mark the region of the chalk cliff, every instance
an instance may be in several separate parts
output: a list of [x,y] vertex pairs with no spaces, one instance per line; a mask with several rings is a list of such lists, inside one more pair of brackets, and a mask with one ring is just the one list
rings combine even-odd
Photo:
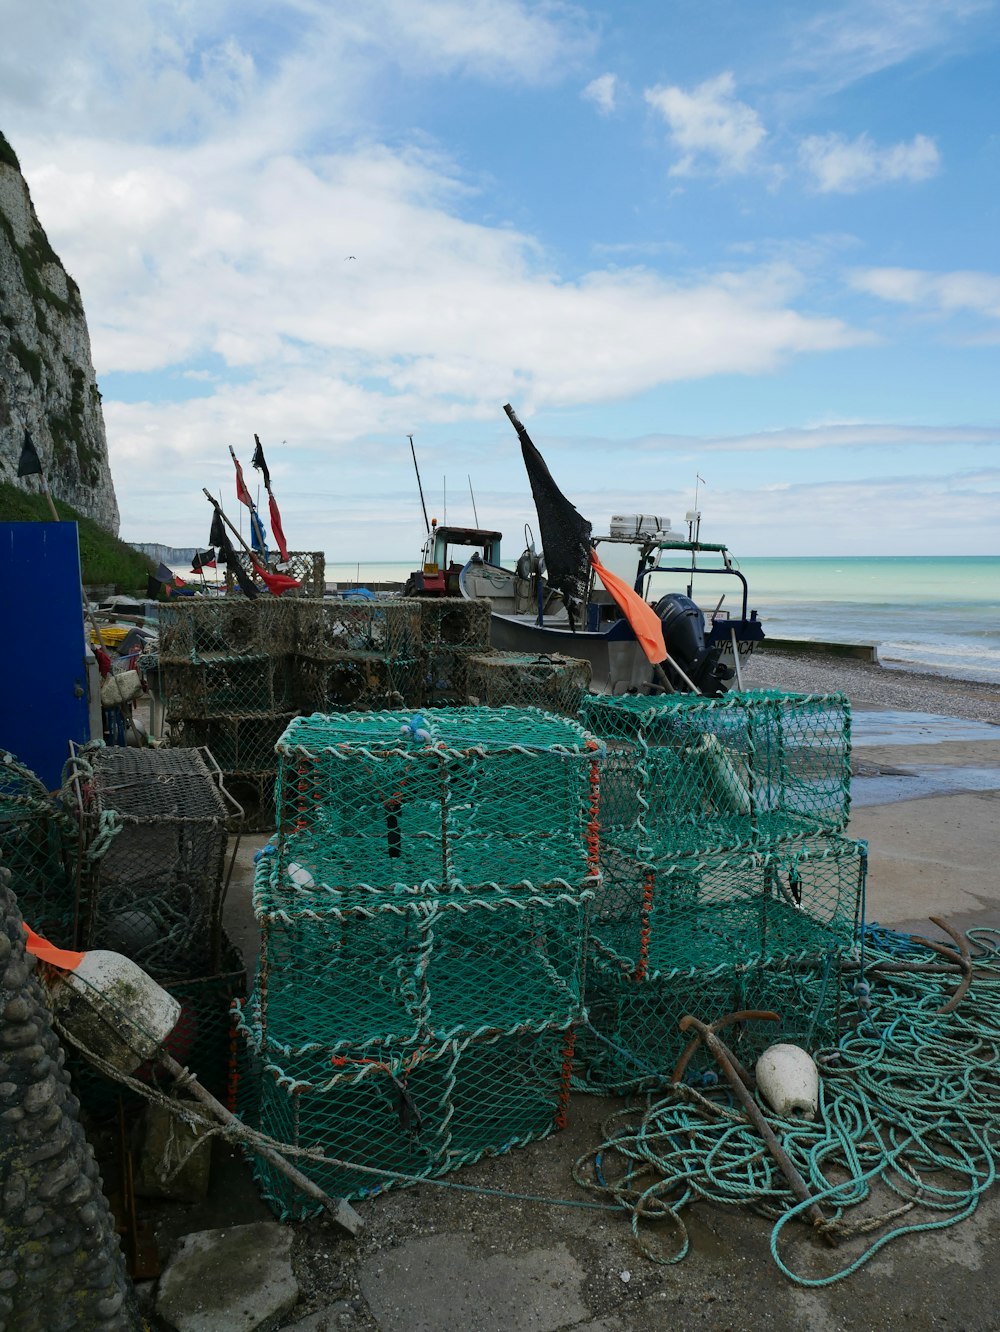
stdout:
[[39,490],[38,477],[16,478],[25,427],[30,431],[54,494],[117,535],[119,515],[108,459],[100,395],[91,358],[90,340],[79,290],[53,250],[37,217],[16,156],[5,137],[0,133],[0,478],[35,493]]

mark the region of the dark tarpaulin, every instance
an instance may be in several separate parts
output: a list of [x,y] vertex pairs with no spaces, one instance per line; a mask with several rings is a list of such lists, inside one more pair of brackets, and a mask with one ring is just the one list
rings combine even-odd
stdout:
[[546,566],[546,581],[563,593],[572,618],[572,604],[585,601],[591,563],[591,525],[558,488],[544,460],[510,406],[506,404],[504,409],[517,431],[538,517],[540,537]]

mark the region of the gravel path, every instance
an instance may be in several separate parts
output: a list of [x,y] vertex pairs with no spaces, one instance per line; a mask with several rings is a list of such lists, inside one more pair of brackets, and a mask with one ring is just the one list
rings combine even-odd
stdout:
[[932,713],[988,722],[1000,726],[1000,685],[961,680],[929,674],[887,668],[852,658],[835,658],[820,654],[783,653],[775,650],[765,649],[753,655],[743,669],[745,686],[752,688],[776,688],[798,692],[845,692],[855,706],[873,706],[886,709]]

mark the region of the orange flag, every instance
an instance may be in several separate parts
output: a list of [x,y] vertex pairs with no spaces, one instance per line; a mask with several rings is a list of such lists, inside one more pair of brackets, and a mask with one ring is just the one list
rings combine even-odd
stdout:
[[27,936],[26,945],[27,951],[42,961],[62,970],[71,971],[76,969],[84,958],[85,953],[60,949],[33,931],[27,924],[22,922]]
[[664,642],[661,622],[653,609],[623,580],[603,567],[595,551],[591,549],[591,564],[606,589],[614,599],[632,628],[638,641],[649,661],[654,665],[663,662],[668,655]]

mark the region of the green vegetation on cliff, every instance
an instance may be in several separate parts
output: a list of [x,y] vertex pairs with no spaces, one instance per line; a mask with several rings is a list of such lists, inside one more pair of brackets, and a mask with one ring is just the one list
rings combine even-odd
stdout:
[[[124,592],[139,591],[145,593],[147,576],[153,571],[154,565],[148,558],[102,528],[92,520],[81,515],[69,505],[56,499],[56,508],[61,519],[75,521],[78,526],[83,581],[88,585],[115,584]],[[29,494],[9,483],[0,483],[0,521],[52,521],[45,496]]]

